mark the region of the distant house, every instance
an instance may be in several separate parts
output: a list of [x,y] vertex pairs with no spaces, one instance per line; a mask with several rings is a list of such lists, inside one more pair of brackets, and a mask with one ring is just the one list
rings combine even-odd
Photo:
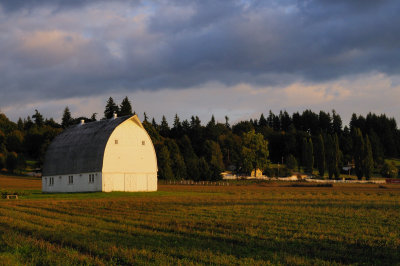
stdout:
[[46,153],[42,179],[42,192],[79,192],[102,191],[106,192],[115,191],[157,191],[157,160],[154,147],[150,138],[137,116],[131,116],[117,117],[111,119],[88,123],[81,120],[81,124],[72,126],[56,137],[50,145]]
[[256,170],[252,170],[251,175],[249,175],[253,178],[259,178],[263,176],[262,170],[261,170],[257,168]]

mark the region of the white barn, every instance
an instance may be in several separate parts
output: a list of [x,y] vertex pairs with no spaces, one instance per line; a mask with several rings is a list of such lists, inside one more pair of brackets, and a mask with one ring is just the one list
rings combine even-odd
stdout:
[[81,124],[70,127],[57,136],[50,145],[46,153],[42,179],[42,192],[87,192],[102,191],[106,192],[115,191],[157,191],[157,160],[154,147],[150,138],[137,116],[133,116],[115,117],[111,119],[88,123],[81,122]]

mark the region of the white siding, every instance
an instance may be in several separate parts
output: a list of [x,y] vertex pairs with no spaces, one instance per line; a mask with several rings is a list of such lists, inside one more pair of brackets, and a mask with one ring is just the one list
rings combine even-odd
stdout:
[[103,173],[103,192],[118,191],[132,192],[139,191],[157,191],[157,177],[156,173]]
[[[89,173],[75,174],[52,176],[46,176],[42,177],[42,191],[45,192],[93,192],[102,190],[102,175],[100,171],[96,173]],[[94,182],[89,182],[89,175],[94,175]],[[73,183],[69,183],[69,178],[71,175],[73,178]],[[54,184],[50,184],[50,180],[52,177],[54,180]]]
[[127,120],[116,128],[110,137],[107,143],[104,155],[103,164],[103,191],[157,191],[157,161],[155,151],[153,145],[149,136],[140,123],[133,120]]

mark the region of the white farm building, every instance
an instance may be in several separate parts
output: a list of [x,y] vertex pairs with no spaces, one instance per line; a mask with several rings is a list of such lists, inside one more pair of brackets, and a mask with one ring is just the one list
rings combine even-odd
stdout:
[[157,191],[157,160],[154,147],[150,138],[137,116],[133,116],[115,117],[111,119],[88,123],[83,123],[69,127],[54,139],[47,150],[43,169],[42,192],[81,192],[102,191],[106,192],[115,191]]

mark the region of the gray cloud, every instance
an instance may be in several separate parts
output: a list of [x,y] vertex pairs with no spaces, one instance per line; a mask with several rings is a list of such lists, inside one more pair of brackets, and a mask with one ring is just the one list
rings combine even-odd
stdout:
[[396,76],[400,69],[400,3],[395,0],[368,1],[320,0],[298,1],[294,0],[276,1],[195,1],[90,1],[84,0],[62,1],[33,0],[19,1],[14,0],[0,2],[0,72],[0,106],[9,105],[13,102],[95,95],[106,93],[126,91],[193,88],[211,82],[232,86],[243,83],[255,86],[273,86],[277,88],[299,81],[310,82],[325,82],[348,76],[376,72]]

